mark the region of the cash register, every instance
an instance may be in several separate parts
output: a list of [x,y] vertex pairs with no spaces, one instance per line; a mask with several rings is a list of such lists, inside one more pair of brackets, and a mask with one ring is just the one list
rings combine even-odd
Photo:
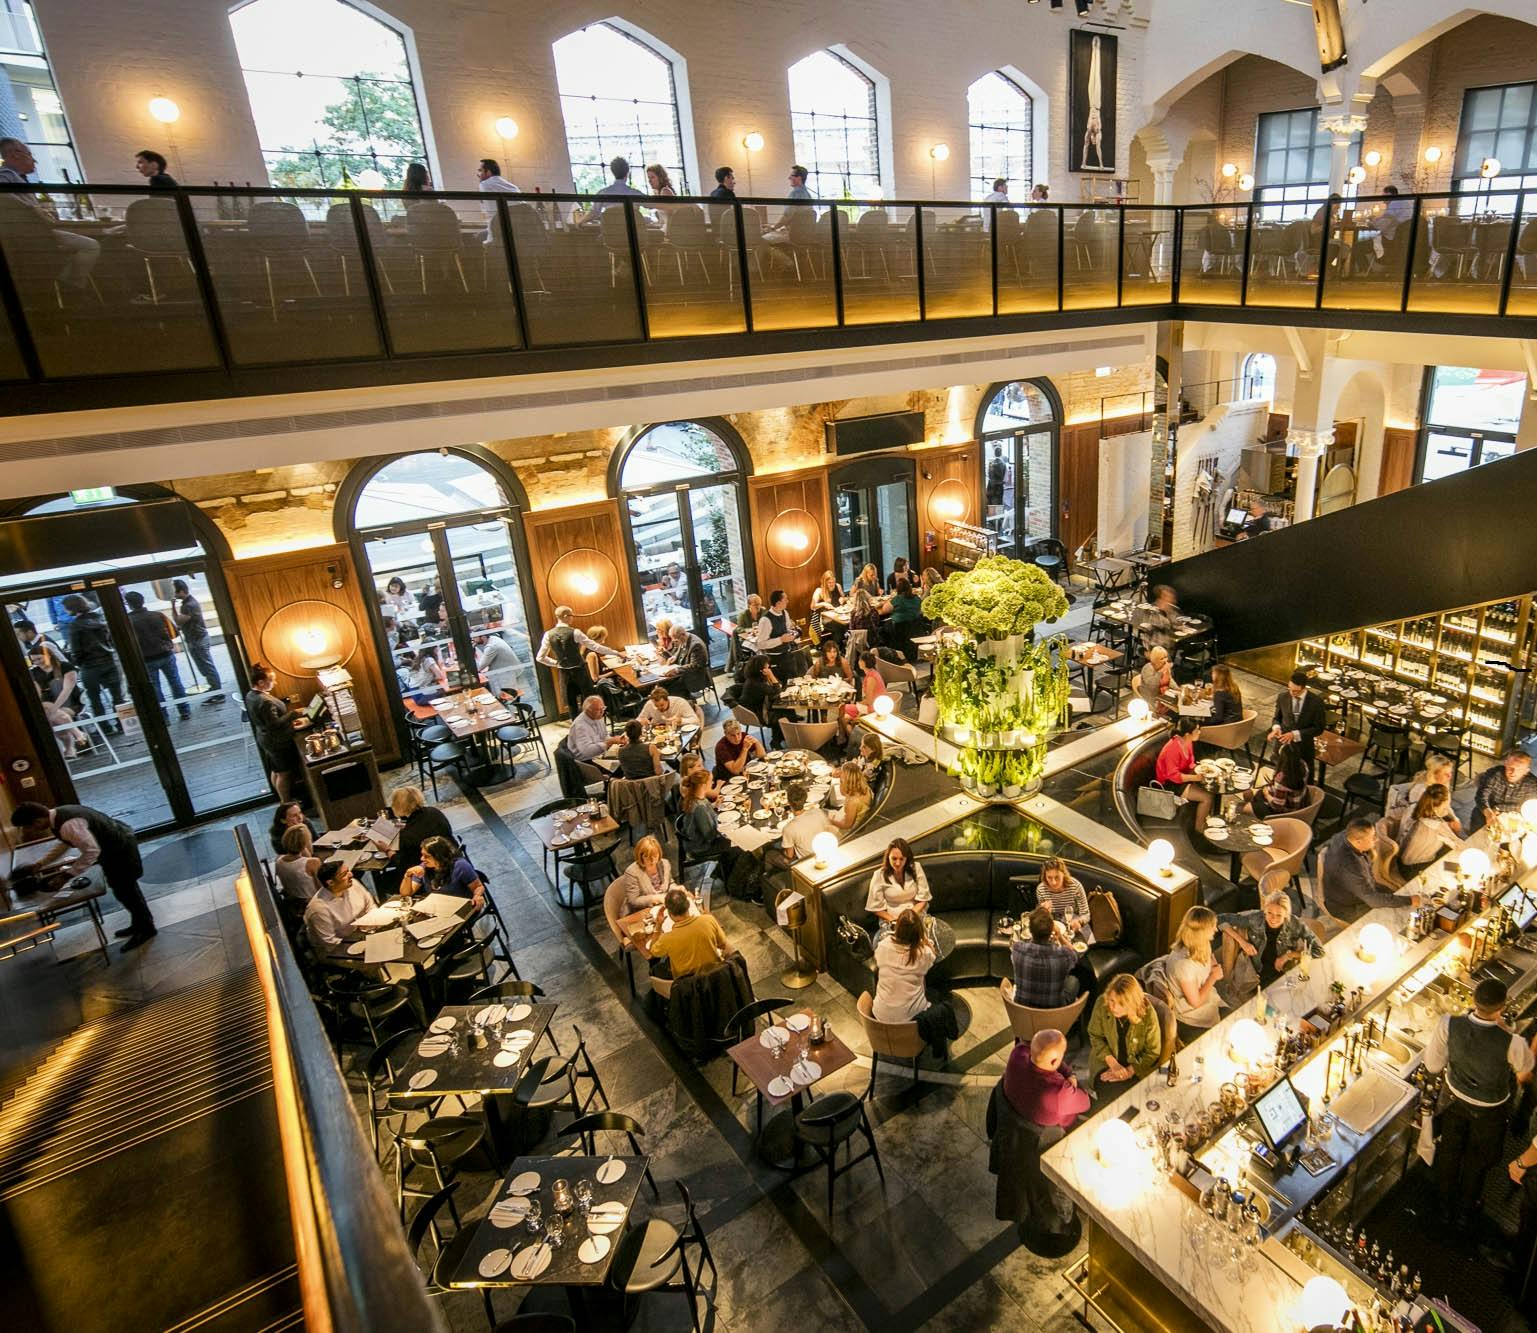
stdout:
[[1248,516],[1246,509],[1241,506],[1234,506],[1228,510],[1224,519],[1217,527],[1216,536],[1228,541],[1236,541]]

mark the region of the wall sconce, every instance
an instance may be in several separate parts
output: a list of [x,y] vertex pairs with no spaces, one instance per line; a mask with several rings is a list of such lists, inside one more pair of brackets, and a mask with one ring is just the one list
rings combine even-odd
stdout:
[[929,494],[926,507],[930,524],[937,528],[950,521],[964,520],[970,509],[970,497],[967,487],[955,477],[940,481]]
[[1499,160],[1492,157],[1482,159],[1479,171],[1480,177],[1488,181],[1500,175],[1502,167]]
[[288,676],[302,677],[328,667],[344,664],[357,652],[359,640],[356,624],[341,606],[317,599],[304,599],[279,607],[268,617],[259,634],[260,658],[271,663],[276,670]]
[[1147,863],[1162,879],[1172,877],[1175,850],[1168,840],[1160,838],[1150,841],[1147,850]]
[[1352,185],[1360,185],[1364,180],[1366,175],[1366,171],[1364,167],[1359,164],[1350,168],[1347,173],[1346,179]]
[[764,148],[765,142],[764,136],[755,130],[745,135],[741,141],[743,147],[750,153],[758,153]]
[[1226,179],[1231,179],[1235,177],[1239,174],[1239,169],[1237,165],[1231,162],[1226,162],[1221,167],[1221,176]]
[[294,631],[293,636],[294,645],[299,653],[298,665],[308,670],[318,670],[338,664],[328,636],[320,626],[311,625]]
[[1440,147],[1432,146],[1425,149],[1423,155],[1424,161],[1432,165],[1438,164],[1443,155],[1443,151]]
[[1377,150],[1370,150],[1363,155],[1363,163],[1368,167],[1374,169],[1379,166],[1382,160],[1382,153]]
[[929,151],[932,159],[936,161],[944,161],[948,159],[950,155],[950,151],[949,146],[945,143],[937,143],[931,147]]
[[181,113],[178,105],[174,100],[164,97],[151,98],[148,104],[149,114],[158,122],[169,125],[176,122],[179,118]]
[[496,119],[494,123],[495,132],[504,143],[516,138],[519,133],[519,126],[515,119],[508,116],[503,116]]
[[765,535],[769,557],[784,569],[802,568],[813,561],[821,547],[821,530],[816,518],[805,509],[791,508],[780,512],[770,523]]
[[592,616],[604,609],[616,596],[619,580],[617,567],[608,556],[595,548],[588,547],[575,549],[562,554],[546,571],[546,592],[553,604],[569,604],[578,616]]
[[1238,178],[1238,189],[1244,192],[1249,192],[1253,190],[1255,182],[1253,175],[1249,173],[1242,173]]
[[837,835],[829,831],[824,831],[815,835],[812,840],[812,847],[815,867],[819,869],[825,868],[831,855],[835,852],[838,846]]

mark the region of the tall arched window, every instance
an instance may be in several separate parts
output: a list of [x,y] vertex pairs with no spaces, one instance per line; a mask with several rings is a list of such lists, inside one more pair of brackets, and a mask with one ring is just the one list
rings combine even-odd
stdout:
[[83,177],[75,154],[64,108],[55,84],[30,0],[0,0],[0,137],[15,137],[25,142],[36,160],[35,177],[44,182],[82,181]]
[[324,188],[352,182],[368,188],[398,188],[410,161],[427,162],[427,144],[406,38],[365,5],[337,0],[252,0],[231,12],[231,24],[263,155],[272,184]]
[[335,507],[343,536],[352,542],[359,570],[372,580],[375,629],[401,694],[423,702],[445,690],[482,681],[491,689],[517,689],[532,704],[539,700],[539,685],[528,628],[521,526],[516,515],[527,503],[511,470],[487,452],[470,448],[429,451],[361,464],[346,480]]
[[788,72],[793,142],[796,161],[808,169],[808,186],[817,198],[873,199],[882,196],[880,121],[876,82],[844,54],[830,49],[812,53],[790,67]]
[[979,78],[968,90],[971,198],[980,199],[992,191],[994,179],[1005,178],[1014,190],[1013,199],[1025,200],[1033,180],[1033,100],[1018,83],[997,69]]
[[573,180],[579,193],[595,191],[611,181],[608,164],[614,157],[623,157],[632,165],[631,184],[644,189],[643,166],[657,162],[667,170],[678,194],[692,193],[698,186],[690,177],[684,147],[679,72],[674,61],[639,34],[610,21],[591,24],[555,42],[553,49]]
[[1253,353],[1246,356],[1242,364],[1240,389],[1244,399],[1262,399],[1273,400],[1276,382],[1276,362],[1272,355],[1265,353]]
[[1011,382],[995,386],[984,399],[976,429],[981,445],[985,523],[997,535],[1000,554],[1020,555],[1031,542],[1056,535],[1056,475],[1061,414],[1060,399],[1048,379]]
[[744,606],[753,571],[743,531],[748,455],[739,438],[724,421],[662,423],[643,429],[616,453],[611,470],[611,490],[624,500],[625,529],[637,575],[635,596],[642,623],[650,634],[661,617],[687,624],[709,645],[712,667],[725,664],[729,641],[717,622],[734,619]]

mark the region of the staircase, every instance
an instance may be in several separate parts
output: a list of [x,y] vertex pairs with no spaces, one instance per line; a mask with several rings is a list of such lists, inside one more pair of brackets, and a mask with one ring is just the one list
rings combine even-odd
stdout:
[[0,1306],[7,1328],[80,1333],[132,1330],[277,1330],[302,1324],[262,997],[252,968],[245,969],[80,1028],[59,1043],[0,1104]]
[[1537,448],[1444,479],[1416,486],[1250,540],[1181,560],[1158,571],[1154,581],[1173,586],[1184,609],[1210,615],[1224,655],[1476,604],[1518,597],[1537,589]]

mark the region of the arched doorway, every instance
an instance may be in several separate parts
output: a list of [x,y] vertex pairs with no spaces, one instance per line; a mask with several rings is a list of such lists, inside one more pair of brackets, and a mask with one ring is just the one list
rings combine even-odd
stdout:
[[621,499],[626,542],[636,575],[633,593],[639,622],[649,635],[660,618],[688,623],[709,647],[712,668],[725,665],[729,640],[716,622],[737,617],[755,576],[749,547],[744,538],[742,521],[746,506],[745,479],[751,470],[747,449],[735,431],[722,419],[657,424],[640,429],[614,453],[610,469],[610,493]]
[[1017,556],[1034,540],[1056,536],[1059,441],[1062,414],[1060,399],[1048,379],[1032,379],[995,385],[984,398],[975,432],[980,441],[985,523],[997,536],[999,554]]
[[268,779],[240,704],[248,685],[244,657],[220,568],[230,554],[220,532],[196,506],[155,485],[85,490],[17,502],[0,518],[0,589],[14,633],[0,637],[0,658],[43,763],[50,790],[120,818],[141,832],[184,823],[269,798]]
[[546,714],[529,634],[527,561],[519,515],[527,501],[512,469],[487,450],[465,445],[360,463],[343,482],[336,507],[337,536],[350,542],[360,575],[374,584],[371,612],[382,661],[392,663],[396,700],[402,692],[424,698],[486,679],[491,686],[515,688]]

